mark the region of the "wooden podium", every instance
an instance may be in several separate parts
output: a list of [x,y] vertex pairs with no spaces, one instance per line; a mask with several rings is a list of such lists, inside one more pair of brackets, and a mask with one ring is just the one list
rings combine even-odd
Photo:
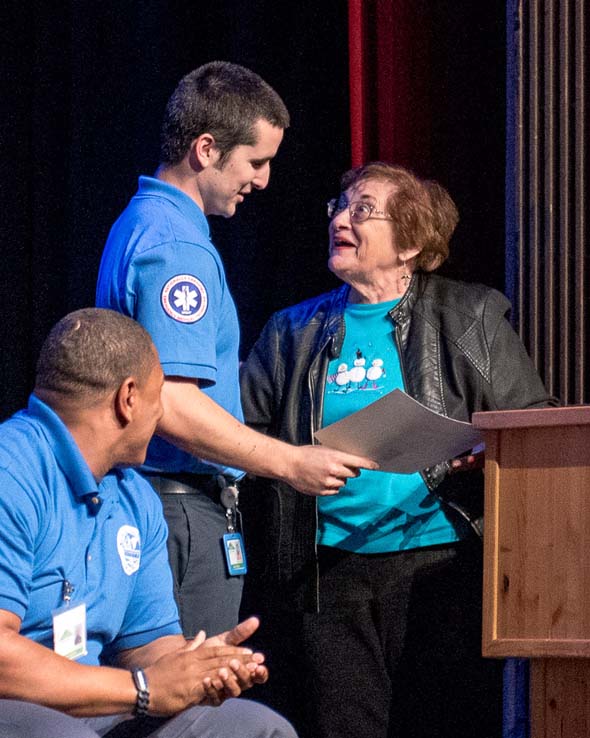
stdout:
[[531,738],[590,738],[590,406],[572,406],[561,408],[475,413],[472,424],[484,432],[486,446],[485,487],[483,655],[490,657],[525,657],[531,659]]

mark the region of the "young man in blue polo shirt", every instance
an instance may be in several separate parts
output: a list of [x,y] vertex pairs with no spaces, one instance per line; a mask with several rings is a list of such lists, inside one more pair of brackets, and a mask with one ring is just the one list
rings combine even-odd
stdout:
[[165,376],[163,392],[164,415],[149,450],[145,472],[161,496],[170,531],[168,546],[184,633],[189,637],[202,628],[216,632],[231,628],[237,622],[242,588],[241,570],[225,564],[231,553],[221,544],[233,526],[232,507],[220,499],[220,484],[235,489],[234,482],[246,472],[287,481],[297,491],[312,495],[335,494],[362,466],[375,467],[370,460],[318,446],[294,447],[244,426],[238,379],[239,326],[235,306],[227,285],[222,261],[210,238],[206,215],[233,216],[239,203],[254,190],[267,187],[271,164],[289,124],[289,115],[279,95],[254,72],[234,64],[214,61],[195,70],[182,79],[168,103],[162,129],[161,163],[154,177],[140,177],[138,191],[111,230],[102,259],[97,288],[97,303],[135,318],[149,331],[159,352]]
[[1,738],[96,738],[123,729],[127,738],[164,737],[168,738],[295,737],[292,728],[280,716],[253,702],[229,699],[268,676],[262,656],[238,645],[256,630],[257,620],[252,617],[229,632],[207,640],[202,632],[190,644],[181,636],[166,551],[167,530],[159,500],[147,482],[127,466],[143,463],[148,443],[162,414],[161,395],[163,376],[156,351],[146,331],[131,319],[109,310],[91,309],[74,312],[58,323],[44,344],[39,361],[36,385],[27,408],[0,426],[0,719]]

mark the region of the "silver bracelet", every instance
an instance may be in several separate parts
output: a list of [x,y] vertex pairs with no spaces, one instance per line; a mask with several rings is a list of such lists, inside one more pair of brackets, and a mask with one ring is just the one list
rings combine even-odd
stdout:
[[148,713],[149,701],[150,697],[148,684],[146,676],[144,672],[141,668],[134,668],[131,673],[137,691],[137,695],[135,707],[133,713],[137,717],[145,717]]

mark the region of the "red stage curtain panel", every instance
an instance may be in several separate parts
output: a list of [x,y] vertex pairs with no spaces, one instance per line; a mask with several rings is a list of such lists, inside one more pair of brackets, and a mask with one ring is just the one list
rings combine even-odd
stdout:
[[430,128],[428,41],[428,14],[424,3],[419,0],[349,0],[349,42],[351,149],[353,166],[373,160],[383,160],[419,169],[428,159],[428,133]]

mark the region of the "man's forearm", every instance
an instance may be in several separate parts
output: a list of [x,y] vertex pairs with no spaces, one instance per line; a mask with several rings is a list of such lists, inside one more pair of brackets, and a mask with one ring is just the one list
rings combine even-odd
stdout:
[[187,380],[166,379],[162,395],[164,415],[157,429],[157,434],[192,455],[206,460],[239,468],[257,475],[282,478],[287,476],[289,445],[252,430],[235,418],[198,388],[196,384]]
[[0,629],[0,697],[7,699],[14,699],[32,702],[59,710],[75,716],[95,716],[131,712],[136,700],[136,692],[130,672],[123,669],[83,665],[67,659],[11,630]]
[[116,666],[127,669],[138,667],[144,668],[154,663],[165,654],[177,651],[187,643],[186,639],[181,635],[173,635],[161,637],[144,646],[119,652],[116,659]]
[[171,443],[196,457],[239,468],[256,475],[274,478],[287,482],[302,493],[316,495],[335,494],[345,484],[347,479],[358,475],[360,468],[376,469],[377,465],[369,459],[320,446],[294,446],[252,430],[232,416],[199,389],[195,383],[188,380],[166,379],[162,393],[164,413],[156,432]]
[[238,645],[258,625],[255,617],[230,632],[204,642],[204,634],[189,642],[180,637],[167,637],[154,642],[154,648],[144,647],[123,652],[121,662],[126,668],[83,665],[67,659],[19,634],[20,619],[7,611],[0,611],[0,688],[0,698],[22,700],[53,708],[77,717],[130,713],[136,704],[137,692],[129,667],[144,666],[150,690],[149,709],[153,714],[168,716],[211,698],[216,705],[228,697],[236,697],[254,683],[266,681],[269,673],[263,665],[264,657]]

